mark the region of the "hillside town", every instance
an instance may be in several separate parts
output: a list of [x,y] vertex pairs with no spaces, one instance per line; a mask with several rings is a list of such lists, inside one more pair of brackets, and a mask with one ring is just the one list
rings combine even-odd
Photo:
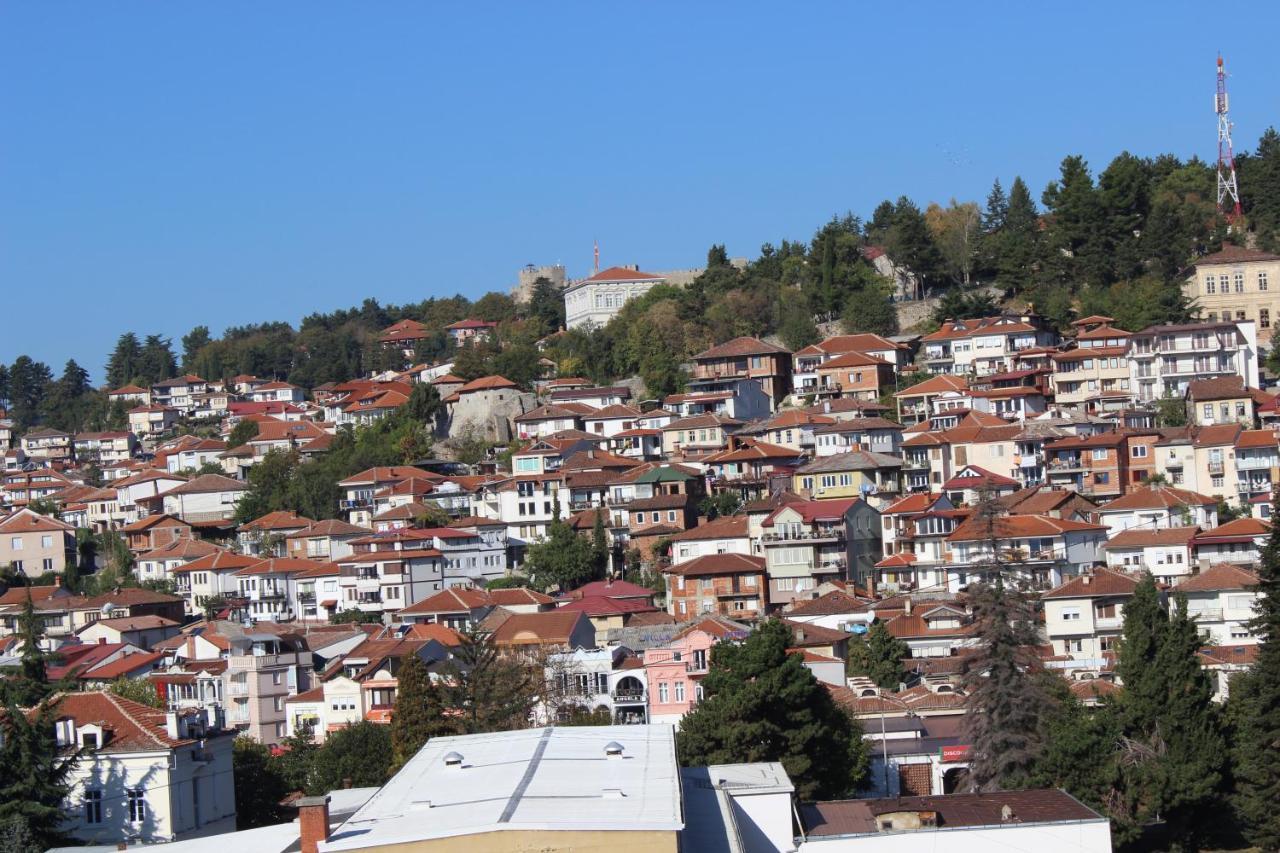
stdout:
[[[917,849],[912,832],[972,829],[953,849],[989,844],[1108,850],[1111,816],[1054,784],[977,794],[975,665],[989,666],[991,582],[1025,595],[1027,618],[1014,650],[1083,714],[1128,693],[1131,602],[1156,623],[1194,625],[1193,676],[1215,715],[1259,658],[1260,563],[1278,560],[1271,518],[1280,468],[1280,396],[1262,386],[1271,333],[1267,281],[1280,278],[1280,257],[1227,246],[1187,267],[1188,296],[1234,291],[1233,305],[1189,322],[1125,329],[1109,316],[1082,316],[1062,335],[1032,311],[944,321],[928,334],[837,334],[796,350],[756,337],[733,337],[693,356],[682,390],[653,398],[629,383],[602,387],[554,368],[525,387],[499,374],[459,379],[453,364],[497,334],[495,323],[469,319],[448,326],[454,360],[410,365],[416,341],[441,330],[399,321],[379,335],[405,368],[306,389],[275,378],[186,376],[107,389],[106,398],[127,404],[128,429],[81,433],[6,424],[0,529],[0,667],[11,668],[14,692],[56,688],[56,744],[71,750],[62,825],[67,840],[93,845],[183,843],[240,829],[253,849],[362,850],[409,842],[423,850],[521,828],[556,849],[588,849],[601,838],[622,849],[859,850],[863,836],[892,835],[894,849]],[[859,784],[830,787],[787,760],[684,762],[675,742],[722,683],[715,661],[771,639],[854,736]],[[363,787],[340,775],[319,795],[302,785],[261,828],[247,829],[239,743],[275,762],[349,737],[396,739],[405,678],[448,691],[496,664],[529,689],[501,734],[438,726],[462,710],[437,699],[434,737]],[[320,471],[339,447],[406,424],[425,437],[397,447],[403,458],[343,476],[310,518],[281,494],[280,472]],[[585,301],[597,323],[659,277],[613,268],[564,289],[567,316]],[[607,805],[570,804],[575,783],[603,789]],[[436,810],[497,795],[507,809]],[[456,438],[486,447],[464,462]]]

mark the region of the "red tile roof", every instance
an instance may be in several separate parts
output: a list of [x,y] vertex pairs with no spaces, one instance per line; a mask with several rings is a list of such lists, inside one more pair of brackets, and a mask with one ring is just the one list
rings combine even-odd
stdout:
[[615,266],[607,268],[596,273],[584,281],[587,282],[605,282],[638,281],[648,280],[659,281],[665,280],[665,276]]
[[1260,581],[1259,576],[1254,572],[1239,566],[1227,563],[1218,563],[1178,584],[1175,589],[1184,592],[1202,592],[1249,589],[1257,587]]
[[1084,598],[1123,595],[1132,595],[1139,581],[1137,577],[1118,571],[1100,568],[1094,571],[1071,579],[1043,594],[1042,599]]
[[104,692],[62,693],[57,710],[60,717],[75,719],[77,725],[96,724],[102,726],[108,736],[97,751],[103,753],[164,750],[189,744],[192,740],[174,740],[166,734],[166,712]]
[[765,558],[747,555],[730,553],[720,553],[698,557],[689,561],[672,565],[664,571],[669,574],[690,577],[737,574],[763,574],[765,569]]
[[1099,509],[1104,513],[1120,510],[1167,509],[1183,506],[1217,506],[1217,499],[1186,490],[1162,485],[1136,489],[1109,502]]

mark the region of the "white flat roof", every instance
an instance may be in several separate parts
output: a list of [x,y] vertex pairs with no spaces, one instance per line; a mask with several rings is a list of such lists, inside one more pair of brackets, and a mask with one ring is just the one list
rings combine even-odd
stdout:
[[[624,726],[560,727],[432,739],[405,767],[319,847],[326,851],[358,850],[367,847],[495,831],[561,830],[676,831],[683,827],[679,769],[675,756],[674,729],[667,725],[628,725]],[[606,757],[605,746],[613,741],[624,747],[621,758]],[[445,757],[452,752],[462,756],[462,766],[446,766]]]

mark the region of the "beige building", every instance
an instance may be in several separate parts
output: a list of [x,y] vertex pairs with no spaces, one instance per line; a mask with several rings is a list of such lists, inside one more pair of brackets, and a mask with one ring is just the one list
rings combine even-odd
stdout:
[[231,645],[226,674],[227,724],[267,745],[277,744],[287,736],[286,698],[308,689],[313,674],[311,654],[302,638],[295,635],[278,635],[254,629],[230,640]]
[[30,578],[49,573],[64,573],[68,564],[76,560],[75,528],[55,518],[44,516],[23,507],[0,522],[0,566],[9,565]]
[[1235,321],[1251,320],[1257,323],[1259,341],[1265,343],[1271,340],[1273,322],[1280,316],[1280,256],[1224,244],[1222,251],[1200,258],[1192,267],[1183,285],[1184,296],[1195,302],[1202,317],[1210,321],[1224,320]]

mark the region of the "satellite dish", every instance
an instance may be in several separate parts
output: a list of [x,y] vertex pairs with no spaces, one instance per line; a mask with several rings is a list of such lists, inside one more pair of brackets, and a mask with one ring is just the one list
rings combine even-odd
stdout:
[[103,617],[110,618],[115,608],[114,604],[110,602],[102,604],[101,613]]

